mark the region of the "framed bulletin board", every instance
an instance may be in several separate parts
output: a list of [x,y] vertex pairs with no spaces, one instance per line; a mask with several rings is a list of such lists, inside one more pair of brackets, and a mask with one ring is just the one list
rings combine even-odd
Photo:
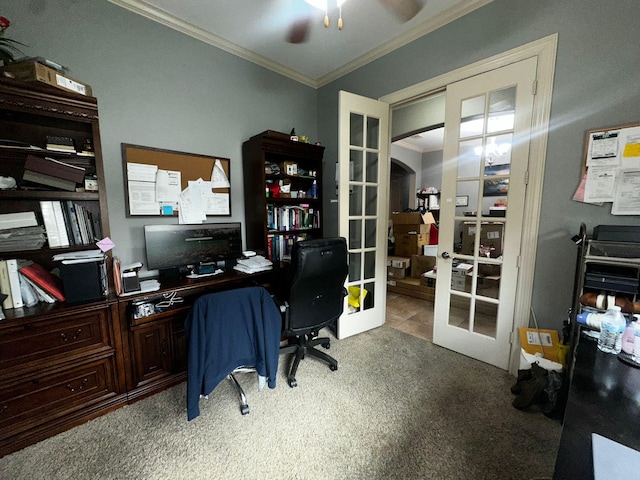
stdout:
[[128,216],[161,215],[178,215],[182,223],[200,223],[209,215],[231,216],[230,160],[226,158],[187,153],[122,143],[122,151]]
[[601,129],[589,130],[586,134],[584,150],[583,170],[580,188],[581,193],[575,195],[574,199],[590,203],[598,204],[612,202],[611,213],[615,215],[640,215],[640,123]]

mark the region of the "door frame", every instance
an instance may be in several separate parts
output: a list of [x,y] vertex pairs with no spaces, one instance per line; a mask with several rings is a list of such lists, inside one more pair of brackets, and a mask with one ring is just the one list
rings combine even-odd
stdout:
[[553,34],[546,37],[433,78],[379,98],[383,102],[389,103],[392,109],[443,90],[447,85],[532,57],[537,57],[537,74],[536,89],[532,117],[527,191],[525,200],[521,249],[519,259],[518,284],[516,292],[513,330],[511,334],[511,348],[509,366],[510,373],[516,374],[519,366],[520,350],[518,344],[517,327],[528,327],[529,322],[537,249],[543,182],[545,167],[551,104],[558,38],[558,34]]

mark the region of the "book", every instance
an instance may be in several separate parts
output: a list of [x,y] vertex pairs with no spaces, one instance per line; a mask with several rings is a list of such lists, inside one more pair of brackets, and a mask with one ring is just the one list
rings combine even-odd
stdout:
[[71,191],[75,191],[76,187],[76,182],[68,180],[41,173],[28,170],[23,171],[23,180],[64,190]]
[[40,265],[35,263],[32,263],[19,267],[19,272],[57,300],[63,302],[65,301],[61,279],[50,272]]
[[0,230],[16,228],[23,227],[30,227],[38,225],[34,211],[27,211],[25,212],[21,212],[0,214]]
[[68,234],[61,202],[59,201],[52,201],[53,208],[59,239],[60,237],[60,246],[65,247],[70,245]]
[[10,309],[14,308],[13,305],[12,291],[10,282],[9,277],[9,273],[7,264],[6,260],[0,260],[0,292],[7,296],[2,303],[2,309]]
[[71,227],[73,240],[75,245],[83,245],[82,238],[80,234],[79,226],[77,216],[76,217],[75,205],[72,201],[68,200],[65,205],[67,209],[68,213],[69,222]]
[[47,235],[47,239],[49,247],[57,247],[61,246],[61,239],[59,235],[55,213],[53,207],[53,201],[40,201],[40,207]]
[[40,301],[38,295],[38,294],[34,288],[28,281],[24,276],[18,273],[20,283],[21,295],[23,300],[24,306],[28,307],[32,307]]
[[52,158],[33,155],[27,155],[24,168],[29,171],[36,172],[63,179],[72,181],[76,183],[81,183],[84,181],[85,173],[85,169],[84,167],[60,161]]
[[68,152],[75,153],[76,151],[74,143],[72,138],[68,137],[60,136],[46,136],[46,148],[49,150],[63,152]]
[[34,282],[24,275],[19,272],[20,277],[23,284],[23,290],[26,286],[37,299],[38,302],[54,303],[58,300],[54,297],[48,293]]
[[21,292],[17,260],[15,259],[7,259],[6,262],[8,270],[9,281],[10,285],[13,304],[13,308],[20,308],[24,305]]

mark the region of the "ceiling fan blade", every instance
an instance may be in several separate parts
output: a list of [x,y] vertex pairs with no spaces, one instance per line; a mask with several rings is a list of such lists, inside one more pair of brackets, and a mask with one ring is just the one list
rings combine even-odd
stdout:
[[295,21],[288,30],[286,38],[287,42],[294,44],[298,44],[306,42],[308,39],[311,27],[311,18],[306,18]]
[[424,2],[420,0],[381,0],[382,4],[386,7],[398,18],[404,23],[410,20],[421,11],[424,6]]

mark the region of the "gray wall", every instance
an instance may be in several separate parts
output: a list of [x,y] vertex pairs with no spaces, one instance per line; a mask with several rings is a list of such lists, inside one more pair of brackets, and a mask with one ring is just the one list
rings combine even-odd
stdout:
[[130,218],[125,217],[125,194],[120,146],[122,142],[173,150],[231,158],[232,217],[209,217],[209,221],[244,220],[243,177],[241,151],[242,142],[254,135],[268,129],[288,132],[293,128],[315,141],[317,130],[317,90],[288,79],[102,0],[22,0],[4,4],[0,13],[11,21],[10,37],[29,46],[23,49],[26,55],[45,57],[69,67],[71,76],[91,85],[99,104],[101,136],[105,164],[111,236],[116,245],[114,252],[125,263],[145,260],[142,225],[156,223],[177,223],[177,218],[144,217]]
[[161,222],[161,218],[129,219],[124,215],[124,194],[120,146],[122,142],[231,158],[232,220],[243,220],[241,145],[245,139],[268,128],[287,132],[292,128],[326,144],[324,179],[326,188],[325,223],[328,235],[337,227],[337,203],[328,203],[335,195],[335,163],[337,156],[337,98],[340,89],[376,98],[557,32],[559,40],[534,289],[533,306],[541,326],[558,328],[571,302],[576,249],[570,239],[584,221],[590,230],[598,224],[637,224],[639,218],[610,216],[610,204],[600,207],[576,203],[571,200],[580,175],[585,130],[640,121],[640,92],[638,88],[637,61],[640,56],[637,28],[640,4],[637,0],[598,1],[594,0],[498,0],[316,91],[133,14],[102,0],[22,0],[3,7],[2,15],[12,20],[11,37],[29,45],[25,53],[47,57],[70,67],[72,76],[91,84],[99,101],[102,142],[106,164],[110,222],[117,253],[125,263],[143,258],[142,224]]
[[[569,239],[584,221],[590,231],[597,224],[638,224],[638,217],[610,216],[610,203],[600,207],[575,202],[571,199],[580,177],[585,133],[588,129],[640,122],[640,96],[637,61],[640,56],[637,23],[640,12],[640,2],[633,0],[602,2],[598,0],[536,0],[496,0],[492,3],[324,87],[319,90],[319,133],[323,138],[332,139],[326,150],[327,157],[336,156],[337,97],[339,89],[377,98],[557,32],[559,38],[544,186],[532,307],[542,327],[559,328],[570,307],[577,249]],[[326,225],[338,224],[325,214]]]

